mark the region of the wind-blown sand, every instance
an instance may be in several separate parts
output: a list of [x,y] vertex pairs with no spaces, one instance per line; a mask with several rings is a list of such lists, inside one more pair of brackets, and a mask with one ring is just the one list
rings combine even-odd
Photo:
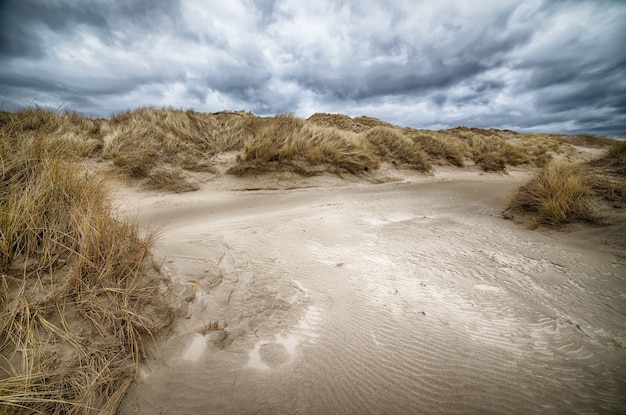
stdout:
[[[565,231],[532,231],[500,217],[512,192],[529,177],[522,170],[505,175],[439,168],[432,177],[408,173],[394,182],[377,185],[329,177],[303,179],[222,177],[207,183],[197,192],[181,195],[163,195],[122,188],[118,194],[123,209],[146,226],[161,226],[156,252],[173,281],[172,291],[180,300],[179,318],[171,336],[154,347],[153,356],[122,404],[121,414],[258,413],[613,413],[626,411],[626,272],[624,227],[584,228]],[[273,188],[290,190],[244,190]]]

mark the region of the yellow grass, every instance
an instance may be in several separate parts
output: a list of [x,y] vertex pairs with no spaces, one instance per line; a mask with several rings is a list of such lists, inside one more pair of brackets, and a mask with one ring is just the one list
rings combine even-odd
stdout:
[[423,148],[426,153],[435,160],[444,160],[456,166],[463,167],[466,159],[470,154],[470,149],[469,145],[457,137],[436,132],[421,130],[405,129],[405,134],[412,139]]
[[271,171],[291,170],[305,175],[318,173],[324,171],[345,172],[355,174],[376,169],[379,163],[367,147],[363,145],[354,133],[333,128],[316,126],[289,114],[285,114],[264,120],[260,123],[255,135],[246,143],[243,155],[237,159],[237,164],[230,169],[231,174],[253,174]]
[[557,161],[551,161],[531,179],[529,183],[521,187],[514,197],[510,206],[513,211],[520,211],[532,215],[532,224],[560,225],[576,221],[593,222],[597,220],[594,211],[594,202],[591,195],[588,183],[589,173],[579,166]]
[[422,171],[428,171],[432,168],[426,154],[414,141],[408,138],[399,130],[385,126],[377,126],[365,133],[365,138],[367,142],[373,149],[374,153],[383,160],[399,166],[407,166]]
[[0,412],[61,414],[74,413],[113,413],[137,372],[139,362],[143,357],[145,340],[169,323],[169,310],[159,296],[157,288],[160,278],[150,266],[151,235],[141,236],[135,225],[116,218],[101,180],[85,172],[75,161],[75,156],[89,138],[89,122],[68,129],[77,136],[66,139],[58,132],[71,126],[71,118],[37,109],[17,117],[2,117],[0,131]]

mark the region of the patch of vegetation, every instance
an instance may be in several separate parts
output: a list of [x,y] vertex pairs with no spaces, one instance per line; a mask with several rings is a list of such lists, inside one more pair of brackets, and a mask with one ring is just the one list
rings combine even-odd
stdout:
[[586,134],[580,134],[578,135],[560,135],[559,137],[560,141],[568,144],[586,147],[599,148],[606,147],[612,145],[615,140],[607,137],[598,136]]
[[590,181],[590,186],[595,194],[618,208],[626,206],[626,141],[614,141],[607,152],[604,156],[589,163],[595,172],[594,176]]
[[470,155],[470,149],[469,145],[457,137],[429,131],[424,131],[409,129],[405,129],[405,134],[416,142],[431,157],[435,159],[443,159],[456,166],[460,167],[464,166],[465,160]]
[[229,173],[240,174],[254,174],[271,171],[283,171],[287,170],[306,175],[315,174],[322,171],[346,172],[356,174],[378,168],[378,161],[367,148],[362,145],[355,134],[333,128],[314,126],[290,114],[284,114],[262,121],[254,137],[246,143],[244,153],[237,160],[237,164],[230,169]]
[[[253,133],[257,118],[250,114],[240,112],[209,114],[170,109],[145,108],[120,114],[114,117],[103,127],[104,157],[112,160],[122,173],[136,179],[157,177],[157,173],[151,170],[158,169],[161,173],[165,165],[172,169],[181,168],[193,171],[212,171],[211,158],[220,152],[243,150],[244,139]],[[161,182],[165,185],[161,190],[189,188],[184,180],[178,185],[173,185],[172,181],[176,176],[169,175],[170,180]],[[151,179],[146,182],[152,188],[160,182]]]
[[403,135],[399,130],[385,126],[376,126],[364,134],[368,144],[373,148],[373,152],[383,160],[398,166],[407,166],[420,171],[428,171],[432,168],[425,152],[412,140]]
[[183,193],[198,190],[199,186],[187,177],[180,168],[174,169],[157,168],[152,170],[151,170],[144,185],[147,189],[154,190],[163,190],[175,193]]
[[[62,139],[58,131],[67,127],[63,115],[36,109],[1,120],[0,133],[0,412],[22,414],[114,413],[132,380],[136,377],[139,363],[145,356],[144,342],[170,323],[170,311],[159,295],[158,286],[161,279],[152,266],[149,252],[153,235],[141,235],[136,225],[115,217],[102,181],[84,171],[76,161],[76,141]],[[79,141],[86,138],[84,126],[77,127]]]
[[594,213],[594,202],[590,192],[589,179],[589,173],[579,166],[557,161],[551,161],[531,179],[529,183],[521,187],[514,196],[509,208],[512,211],[523,212],[532,216],[531,226],[536,226],[541,224],[555,226],[577,221],[588,222],[596,222],[597,218]]
[[605,168],[612,174],[623,176],[626,175],[626,140],[613,140],[606,154],[602,157],[592,162],[593,166]]

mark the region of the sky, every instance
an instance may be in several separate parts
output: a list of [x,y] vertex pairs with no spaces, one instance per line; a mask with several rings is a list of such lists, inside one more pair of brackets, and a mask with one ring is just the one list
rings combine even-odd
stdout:
[[376,117],[401,126],[439,130],[456,126],[510,129],[523,132],[587,133],[626,137],[626,0],[304,0],[0,0],[0,109],[11,111],[32,105],[73,110],[88,116],[107,117],[126,110],[149,106],[179,108],[207,112],[246,110],[262,116],[289,113],[305,118],[317,112]]

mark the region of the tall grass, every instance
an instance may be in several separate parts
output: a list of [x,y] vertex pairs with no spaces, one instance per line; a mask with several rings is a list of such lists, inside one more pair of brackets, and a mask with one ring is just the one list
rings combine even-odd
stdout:
[[460,167],[464,166],[466,158],[470,155],[470,149],[469,145],[457,137],[436,132],[427,131],[421,130],[405,129],[406,135],[416,142],[429,156],[436,160],[443,159],[456,166]]
[[378,167],[379,162],[361,142],[355,134],[333,128],[314,126],[301,119],[289,114],[284,114],[263,121],[259,126],[254,136],[246,143],[243,155],[237,159],[237,164],[230,169],[230,173],[241,174],[247,174],[274,171],[288,170],[307,175],[325,171],[346,172],[354,174],[372,170]]
[[622,140],[613,140],[606,154],[591,163],[595,166],[607,168],[612,173],[622,176],[626,176],[626,141]]
[[422,171],[430,171],[431,165],[425,152],[412,140],[408,138],[398,130],[385,126],[377,126],[365,133],[365,138],[367,142],[373,149],[374,153],[384,160],[399,166],[407,166]]
[[589,163],[591,168],[596,172],[590,181],[590,186],[595,194],[610,203],[615,207],[620,208],[626,206],[626,141],[618,141],[614,140],[605,155]]
[[510,210],[523,212],[532,215],[531,225],[538,225],[542,224],[556,226],[576,221],[593,222],[597,220],[594,211],[594,202],[590,192],[590,188],[587,183],[589,175],[582,167],[558,161],[551,161],[531,179],[529,183],[521,187],[514,196],[510,206]]
[[116,217],[101,180],[85,172],[74,159],[77,152],[71,140],[56,141],[59,127],[55,114],[35,111],[28,120],[38,122],[36,128],[27,125],[23,118],[3,120],[0,131],[0,412],[61,414],[113,413],[137,372],[139,362],[143,359],[145,341],[169,323],[170,313],[157,290],[160,278],[150,266],[149,250],[153,235],[141,235],[137,226]]

